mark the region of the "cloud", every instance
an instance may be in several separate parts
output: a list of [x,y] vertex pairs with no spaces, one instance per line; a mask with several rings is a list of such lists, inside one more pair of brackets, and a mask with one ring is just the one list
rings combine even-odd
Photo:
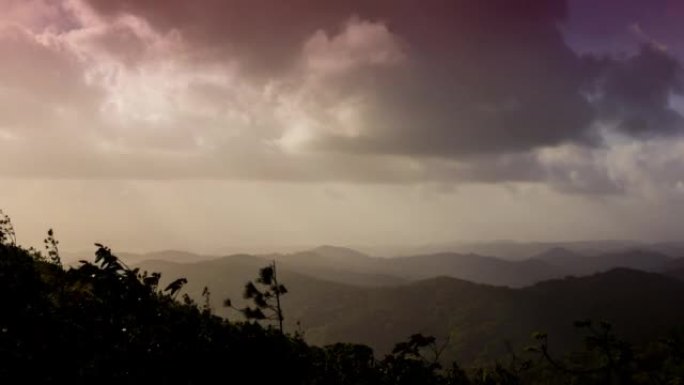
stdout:
[[[357,127],[323,131],[319,137],[307,136],[326,149],[391,154],[455,156],[471,153],[518,150],[576,140],[583,140],[591,122],[591,109],[580,93],[582,82],[579,60],[565,44],[555,25],[565,17],[564,1],[524,1],[514,7],[507,1],[472,2],[412,1],[373,1],[325,2],[302,0],[285,5],[276,1],[262,1],[258,3],[206,1],[191,7],[185,2],[170,1],[163,9],[151,1],[105,1],[91,0],[90,4],[111,17],[128,13],[140,15],[162,30],[176,29],[184,34],[206,61],[210,56],[234,58],[248,74],[256,73],[278,82],[299,81],[298,64],[304,59],[308,71],[338,70],[337,76],[297,92],[313,94],[336,93],[340,106],[332,106],[324,97],[320,107],[307,103],[309,126],[329,126],[328,121],[319,122],[318,111],[336,109],[349,110],[349,103],[356,103],[359,118],[347,124]],[[369,63],[405,61],[405,69],[358,66],[361,55]],[[286,136],[303,140],[303,129],[296,128]],[[359,133],[351,139],[347,132]]]
[[[679,186],[672,169],[684,162],[676,156],[660,161],[653,148],[675,151],[666,141],[681,132],[682,118],[671,98],[682,93],[681,66],[673,53],[648,45],[630,56],[581,56],[570,48],[558,26],[566,21],[566,4],[562,1],[526,0],[512,5],[510,1],[426,1],[392,0],[332,2],[312,1],[166,1],[163,6],[152,0],[65,0],[20,2],[3,0],[10,17],[0,18],[0,51],[7,59],[0,62],[0,137],[1,175],[159,179],[196,178],[295,181],[343,181],[353,183],[545,183],[564,193],[611,194],[639,190],[637,184]],[[625,145],[635,140],[650,149],[627,151]],[[654,158],[640,163],[614,159]]]
[[617,130],[636,137],[679,134],[684,133],[684,118],[671,105],[672,96],[681,96],[684,92],[684,73],[681,63],[666,50],[653,44],[645,44],[638,53],[625,59],[610,58],[599,64],[600,69],[595,82],[595,93],[591,95],[598,110],[598,117],[608,124],[615,125]]
[[344,28],[338,35],[331,37],[323,30],[318,30],[304,43],[303,52],[304,67],[308,71],[323,75],[341,73],[353,71],[363,67],[384,67],[399,64],[406,58],[400,40],[388,30],[387,26],[381,23],[375,23],[352,18],[346,24]]
[[[561,36],[554,26],[560,15],[547,9],[548,3],[529,2],[523,14],[511,14],[511,9],[503,4],[482,2],[475,6],[459,3],[449,6],[429,1],[420,7],[415,20],[408,20],[406,14],[388,10],[388,19],[383,26],[399,41],[403,41],[404,62],[402,66],[389,68],[381,67],[341,74],[307,90],[313,103],[307,103],[307,110],[331,110],[329,105],[315,106],[316,96],[336,90],[342,103],[351,100],[362,100],[354,130],[323,130],[318,137],[312,137],[312,146],[332,151],[419,156],[461,157],[473,154],[521,151],[571,141],[586,141],[592,124],[592,108],[581,93],[583,83],[581,61],[564,44]],[[335,39],[341,39],[347,31],[342,30]],[[317,126],[325,126],[327,122],[315,122]],[[356,132],[352,136],[344,134],[350,131]]]

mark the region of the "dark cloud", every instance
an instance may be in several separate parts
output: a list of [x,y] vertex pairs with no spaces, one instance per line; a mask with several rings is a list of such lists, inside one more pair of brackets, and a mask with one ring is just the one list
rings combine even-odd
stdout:
[[323,148],[350,151],[448,157],[464,159],[480,154],[512,153],[568,143],[580,144],[591,147],[604,145],[598,130],[602,124],[615,125],[620,132],[639,137],[676,133],[682,131],[682,116],[669,106],[671,95],[681,93],[681,64],[672,54],[654,44],[645,44],[637,55],[590,56],[580,57],[566,45],[556,26],[559,17],[551,12],[527,18],[483,6],[485,19],[463,12],[470,24],[454,20],[449,38],[440,42],[437,36],[426,38],[433,46],[417,55],[410,75],[394,76],[375,75],[376,104],[367,117],[369,129],[357,137],[323,137],[320,144]]
[[[475,154],[516,152],[568,142],[588,142],[592,140],[590,130],[594,112],[581,91],[585,83],[583,64],[577,55],[568,48],[556,26],[563,18],[563,2],[522,2],[513,7],[511,2],[453,2],[447,3],[432,1],[426,6],[414,4],[414,14],[406,13],[394,23],[390,22],[391,29],[408,43],[408,53],[411,63],[407,72],[393,75],[372,73],[374,104],[367,117],[367,129],[357,138],[333,137],[322,138],[320,146],[352,151],[448,157],[463,157]],[[351,77],[342,81],[348,83],[361,82]]]
[[570,43],[575,47],[585,52],[618,52],[627,48],[632,49],[636,48],[640,41],[656,40],[676,51],[684,51],[684,41],[680,38],[684,32],[684,24],[680,22],[684,16],[684,2],[677,0],[568,0],[569,7],[568,25],[566,29]]
[[626,134],[639,137],[681,133],[684,129],[684,118],[676,111],[669,106],[672,95],[681,95],[684,91],[684,73],[681,63],[667,51],[652,44],[648,44],[643,46],[638,54],[624,59],[605,59],[600,65],[601,69],[596,82],[595,101],[601,119],[616,123],[618,129]]

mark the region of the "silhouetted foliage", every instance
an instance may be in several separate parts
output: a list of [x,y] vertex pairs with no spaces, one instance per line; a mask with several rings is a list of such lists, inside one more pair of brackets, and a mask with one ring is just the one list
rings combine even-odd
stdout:
[[542,364],[538,372],[545,371],[565,379],[566,383],[579,384],[684,384],[684,363],[681,353],[682,344],[679,336],[672,336],[638,349],[631,345],[614,334],[612,326],[608,322],[602,321],[596,324],[590,320],[574,322],[575,327],[584,334],[584,350],[572,353],[561,359],[556,358],[550,353],[548,336],[544,333],[535,333],[536,346],[527,349],[539,356]]
[[[278,323],[279,331],[283,333],[283,324],[284,318],[281,303],[281,296],[287,293],[286,287],[278,282],[276,264],[274,260],[270,265],[260,269],[258,278],[253,282],[248,282],[245,286],[243,297],[250,300],[254,303],[253,307],[248,306],[237,310],[241,312],[246,319],[259,321],[264,320],[270,320]],[[227,307],[233,307],[231,299],[226,299],[223,304]]]
[[60,242],[55,238],[53,229],[48,229],[47,237],[44,241],[45,247],[47,254],[47,258],[49,262],[59,266],[61,266],[61,259],[58,246]]
[[16,236],[15,231],[10,218],[0,209],[0,244],[7,245],[11,246],[16,245]]

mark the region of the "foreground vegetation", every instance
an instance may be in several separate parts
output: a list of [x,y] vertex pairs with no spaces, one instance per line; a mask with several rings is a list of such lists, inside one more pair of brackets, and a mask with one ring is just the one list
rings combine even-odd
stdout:
[[531,341],[532,347],[525,352],[511,352],[509,359],[480,368],[465,368],[441,362],[440,355],[444,348],[431,337],[414,335],[383,357],[375,357],[371,349],[362,345],[340,343],[324,347],[309,346],[299,334],[289,335],[276,328],[253,322],[230,322],[213,314],[207,291],[201,304],[181,293],[185,279],[178,279],[163,287],[159,287],[160,275],[129,268],[106,247],[98,244],[94,262],[83,261],[78,267],[66,269],[61,266],[58,245],[52,232],[47,235],[45,252],[18,247],[9,219],[0,217],[0,382],[39,384],[117,383],[122,384],[200,384],[217,382],[291,384],[474,384],[684,384],[684,344],[675,336],[635,348],[613,335],[610,324],[584,321],[575,324],[584,334],[586,350],[558,358],[549,353],[549,337],[538,332]]

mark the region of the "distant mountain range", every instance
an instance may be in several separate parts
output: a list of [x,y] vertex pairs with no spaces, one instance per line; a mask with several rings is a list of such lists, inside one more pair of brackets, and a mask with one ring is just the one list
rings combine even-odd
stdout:
[[255,255],[241,254],[220,258],[199,255],[178,251],[170,251],[147,254],[122,254],[121,258],[127,263],[133,265],[148,261],[184,263],[247,260],[253,260],[252,265],[264,264],[268,261],[275,260],[287,270],[319,279],[361,287],[392,286],[437,277],[450,277],[477,283],[513,287],[529,286],[542,281],[569,276],[583,276],[618,268],[627,268],[679,277],[684,269],[684,259],[672,257],[660,252],[644,249],[629,249],[592,255],[583,254],[567,248],[555,247],[523,260],[511,260],[474,254],[439,253],[391,258],[372,257],[353,249],[333,246],[321,246],[311,250],[289,254],[277,254]]
[[[528,286],[541,281],[568,276],[582,276],[621,267],[651,272],[665,273],[676,269],[678,261],[683,261],[655,251],[634,249],[589,256],[568,249],[556,247],[523,260],[514,261],[493,257],[474,254],[441,253],[391,258],[374,258],[348,248],[325,246],[308,251],[294,254],[269,256],[293,270],[320,278],[353,285],[372,286],[382,286],[443,276],[461,279],[473,282],[501,286],[519,287]],[[371,278],[370,282],[351,281],[352,275],[356,280],[360,277]]]
[[585,275],[607,270],[618,267],[623,267],[652,272],[665,272],[674,259],[662,253],[637,249],[619,252],[613,252],[592,256],[588,256],[582,255],[564,248],[554,248],[534,257],[533,259],[544,262],[549,265],[559,268],[566,274],[571,275]]
[[571,241],[565,242],[523,242],[500,240],[502,241],[470,242],[458,242],[426,245],[420,246],[359,247],[358,249],[365,251],[370,254],[386,257],[401,256],[422,255],[449,252],[465,254],[489,255],[508,260],[524,260],[554,248],[564,248],[583,255],[591,256],[605,253],[618,252],[636,249],[659,252],[674,258],[684,257],[684,242],[642,242],[626,240]]

